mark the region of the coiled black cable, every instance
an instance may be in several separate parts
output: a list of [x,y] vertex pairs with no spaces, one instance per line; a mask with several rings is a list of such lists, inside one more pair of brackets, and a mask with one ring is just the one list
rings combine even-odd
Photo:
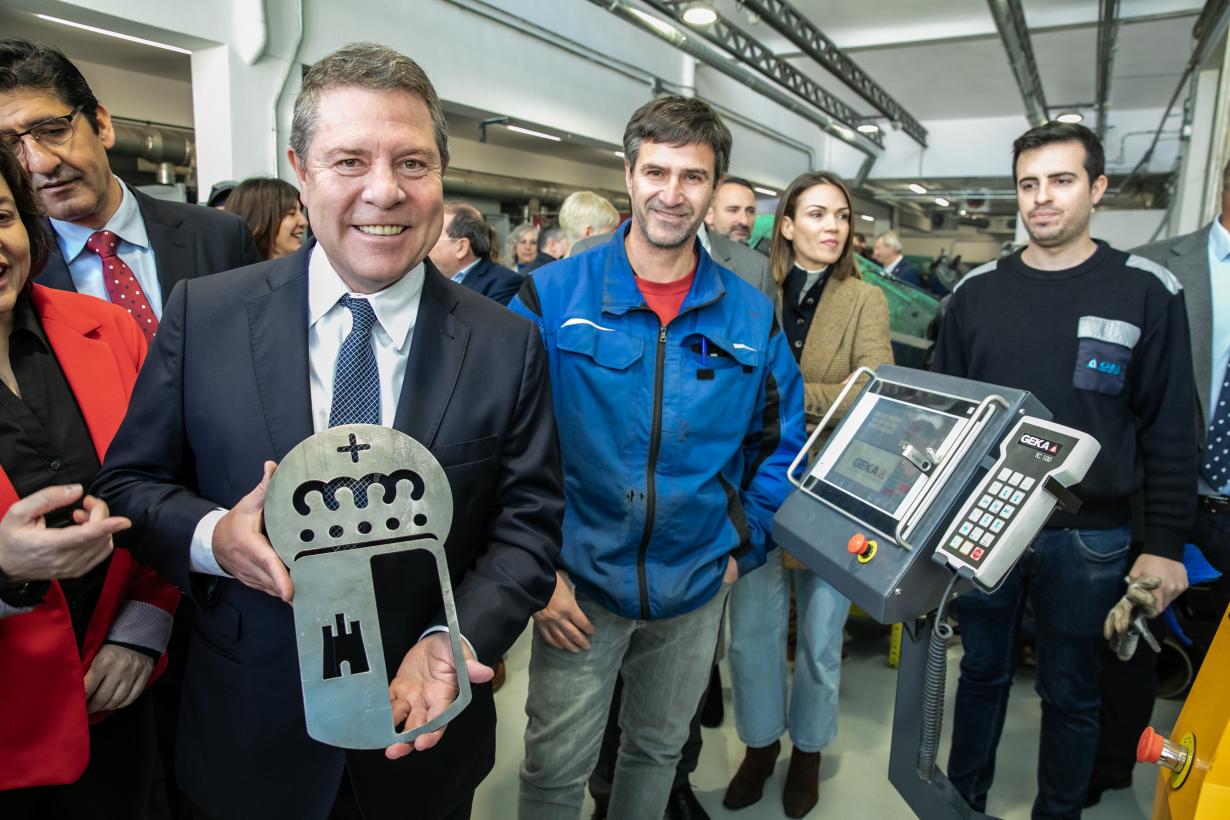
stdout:
[[934,771],[942,729],[947,667],[947,650],[953,631],[946,619],[947,606],[960,576],[954,573],[945,590],[934,617],[935,621],[929,642],[924,681],[919,752],[917,760],[917,770],[921,779],[930,780]]

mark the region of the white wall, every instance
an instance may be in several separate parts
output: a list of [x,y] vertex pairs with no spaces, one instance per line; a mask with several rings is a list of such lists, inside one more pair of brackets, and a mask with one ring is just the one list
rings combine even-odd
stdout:
[[[1129,250],[1149,242],[1162,224],[1166,211],[1159,209],[1150,210],[1095,210],[1090,220],[1090,231],[1093,238],[1105,241],[1113,247],[1123,250]],[[1018,220],[1015,236],[1016,243],[1025,243],[1029,239],[1022,222]]]
[[186,82],[163,78],[144,73],[129,71],[106,65],[75,60],[78,67],[101,103],[115,116],[192,128],[194,124],[192,85]]

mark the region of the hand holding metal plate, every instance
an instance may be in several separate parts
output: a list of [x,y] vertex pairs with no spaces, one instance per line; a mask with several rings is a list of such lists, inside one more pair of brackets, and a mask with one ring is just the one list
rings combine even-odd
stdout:
[[[327,429],[303,441],[288,454],[274,474],[265,499],[264,518],[270,542],[289,569],[295,590],[293,605],[308,735],[322,742],[345,748],[374,749],[405,742],[445,726],[469,703],[471,695],[444,547],[454,512],[449,483],[442,467],[422,444],[397,430],[373,425],[345,425]],[[435,560],[458,685],[457,699],[441,714],[414,730],[395,732],[370,562],[377,555],[413,549],[428,550]]]

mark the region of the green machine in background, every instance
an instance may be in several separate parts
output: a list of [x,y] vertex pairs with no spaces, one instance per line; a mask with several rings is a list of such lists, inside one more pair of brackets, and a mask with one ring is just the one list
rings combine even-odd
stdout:
[[[860,256],[855,256],[863,280],[875,285],[883,291],[887,300],[892,344],[895,364],[917,368],[924,368],[933,341],[929,336],[929,328],[939,309],[939,300],[927,291],[891,277],[876,263]],[[774,214],[762,214],[757,216],[748,244],[767,255],[774,223]]]

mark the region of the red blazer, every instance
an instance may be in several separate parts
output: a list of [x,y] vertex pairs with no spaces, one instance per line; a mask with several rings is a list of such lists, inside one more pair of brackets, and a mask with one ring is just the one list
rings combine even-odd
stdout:
[[[87,716],[83,675],[108,637],[139,645],[150,645],[150,625],[155,633],[168,622],[178,603],[179,592],[148,568],[135,562],[127,550],[115,550],[79,654],[65,599],[59,584],[53,581],[44,602],[30,611],[0,618],[0,790],[72,783],[83,774],[89,759],[89,724],[106,714]],[[125,310],[97,298],[33,285],[32,301],[46,336],[78,404],[101,462],[124,416],[137,375],[146,353],[146,342],[134,320]],[[17,500],[17,493],[0,467],[0,516]],[[162,655],[149,681],[159,676],[167,658]]]

